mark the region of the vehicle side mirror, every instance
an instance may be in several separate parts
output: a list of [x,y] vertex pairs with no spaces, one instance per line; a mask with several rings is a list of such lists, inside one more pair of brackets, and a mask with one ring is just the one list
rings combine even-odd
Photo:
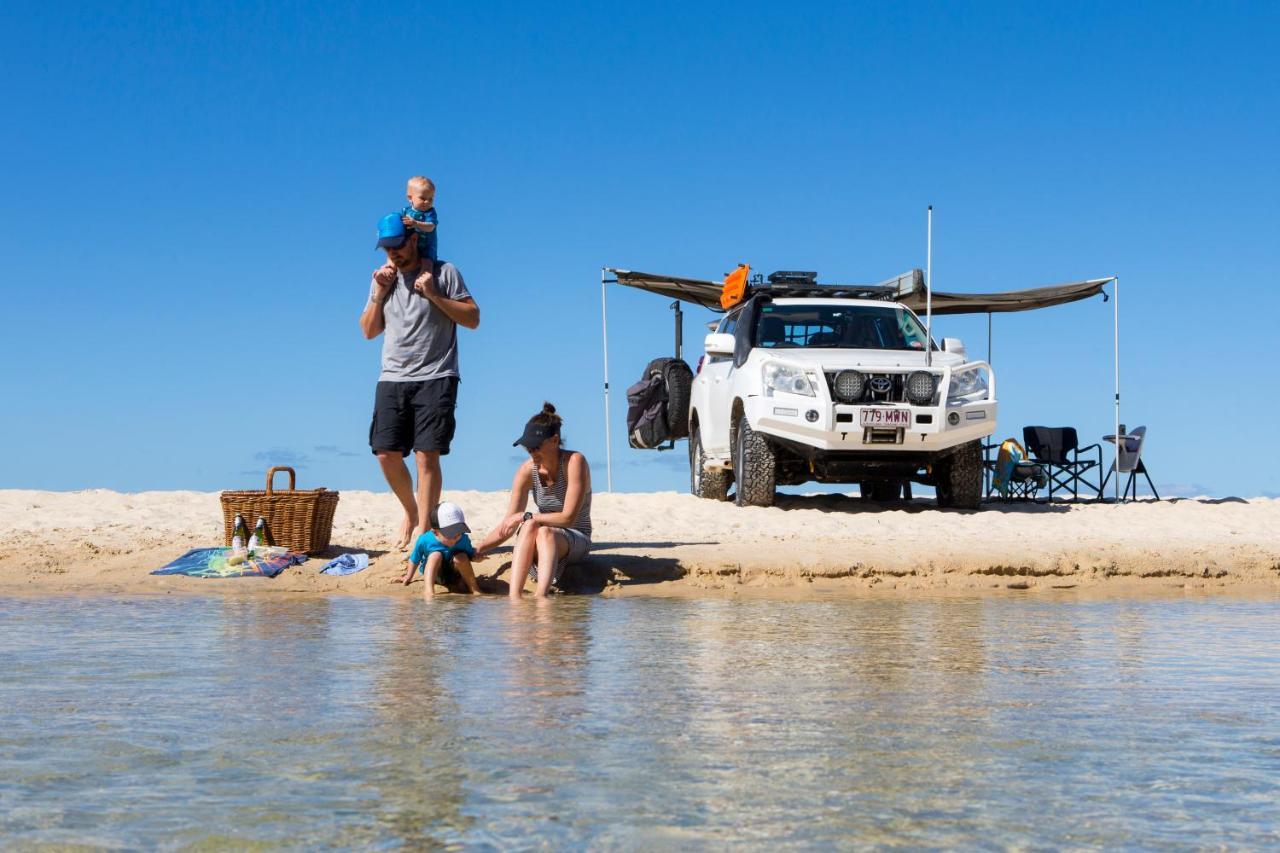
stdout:
[[942,349],[947,352],[957,354],[963,357],[967,357],[967,351],[961,339],[952,337],[947,337],[943,339]]
[[706,354],[710,356],[729,356],[733,355],[735,347],[735,340],[734,335],[723,333],[713,333],[706,336],[704,345]]

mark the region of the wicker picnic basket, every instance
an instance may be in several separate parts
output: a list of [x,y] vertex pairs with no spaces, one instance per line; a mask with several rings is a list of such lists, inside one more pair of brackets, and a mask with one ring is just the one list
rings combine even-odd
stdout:
[[[266,490],[244,490],[222,491],[220,497],[224,523],[224,541],[229,546],[232,541],[235,516],[242,515],[249,530],[253,528],[259,516],[265,519],[268,544],[286,547],[292,551],[314,555],[328,549],[339,492],[324,489],[296,490],[296,473],[290,466],[271,467],[266,474]],[[289,479],[288,491],[273,490],[273,477],[279,471],[287,471]]]

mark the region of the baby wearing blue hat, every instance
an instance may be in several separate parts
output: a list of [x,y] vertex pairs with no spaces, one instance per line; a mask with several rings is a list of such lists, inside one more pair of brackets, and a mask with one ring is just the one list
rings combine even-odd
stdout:
[[437,234],[438,217],[434,206],[435,186],[433,181],[427,177],[419,175],[410,178],[407,183],[406,199],[410,203],[401,210],[401,219],[405,227],[416,235],[420,257],[430,261],[414,286],[430,287],[434,285],[433,266],[438,259]]
[[467,534],[471,532],[461,508],[450,502],[441,502],[431,516],[432,529],[423,533],[417,540],[410,556],[408,570],[402,580],[403,585],[409,585],[420,570],[425,574],[424,598],[434,598],[434,587],[437,580],[446,587],[460,575],[471,595],[481,595],[471,563],[476,551]]

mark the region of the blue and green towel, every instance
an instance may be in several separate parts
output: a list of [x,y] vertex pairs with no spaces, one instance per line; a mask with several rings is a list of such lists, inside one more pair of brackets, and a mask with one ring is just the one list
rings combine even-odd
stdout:
[[307,560],[307,555],[278,548],[272,548],[257,552],[243,562],[233,565],[228,564],[230,548],[195,548],[165,566],[152,572],[153,575],[183,575],[204,578],[263,577],[273,578],[287,568]]

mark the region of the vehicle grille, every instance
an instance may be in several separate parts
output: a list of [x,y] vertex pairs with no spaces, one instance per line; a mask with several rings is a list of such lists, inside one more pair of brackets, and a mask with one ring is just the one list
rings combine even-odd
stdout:
[[[905,392],[906,373],[862,373],[866,378],[862,394],[856,399],[843,399],[835,393],[835,377],[841,371],[827,371],[825,376],[832,399],[839,403],[857,404],[870,403],[907,403]],[[888,380],[889,386],[886,390],[878,391],[872,389],[877,380]]]

